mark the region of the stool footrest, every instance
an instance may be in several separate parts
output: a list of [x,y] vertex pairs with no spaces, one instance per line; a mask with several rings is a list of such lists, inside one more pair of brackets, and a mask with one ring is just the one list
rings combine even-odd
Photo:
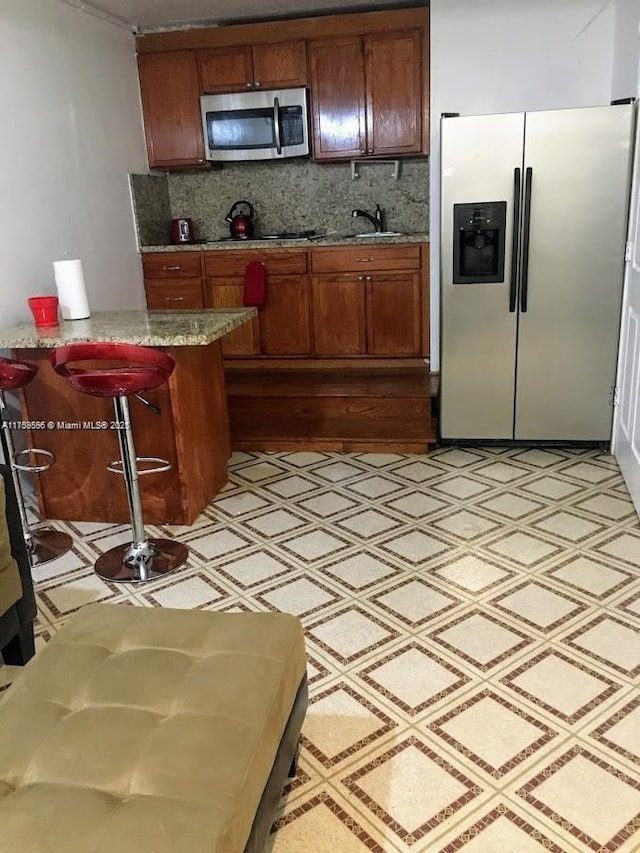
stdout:
[[[13,465],[16,470],[33,473],[40,473],[49,469],[55,463],[55,455],[51,452],[47,450],[39,448],[27,448],[15,453],[13,459]],[[46,464],[36,465],[23,464],[18,462],[19,457],[27,457],[30,455],[39,456],[44,456],[49,460]]]
[[[140,476],[148,474],[165,472],[171,469],[171,464],[168,460],[158,457],[136,457],[136,464],[141,463],[160,463],[157,467],[138,469],[138,475]],[[124,475],[123,460],[117,460],[107,465],[107,470],[113,473]]]

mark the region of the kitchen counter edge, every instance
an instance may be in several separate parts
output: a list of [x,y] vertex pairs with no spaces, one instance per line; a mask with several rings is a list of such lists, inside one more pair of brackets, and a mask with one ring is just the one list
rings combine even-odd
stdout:
[[0,329],[0,347],[18,349],[52,348],[72,343],[91,342],[115,342],[146,346],[201,346],[210,344],[257,315],[256,308],[205,309],[189,311],[177,311],[144,310],[120,312],[96,312],[89,318],[81,320],[61,320],[58,326],[48,329],[36,329],[32,322],[24,322],[5,329]]
[[298,239],[240,240],[225,240],[218,242],[175,245],[141,246],[139,250],[143,254],[166,252],[191,252],[198,251],[202,252],[217,251],[239,250],[243,249],[252,250],[282,248],[292,248],[307,249],[315,247],[344,246],[404,244],[429,242],[429,235],[425,233],[415,233],[388,237],[376,237],[330,236],[319,238]]

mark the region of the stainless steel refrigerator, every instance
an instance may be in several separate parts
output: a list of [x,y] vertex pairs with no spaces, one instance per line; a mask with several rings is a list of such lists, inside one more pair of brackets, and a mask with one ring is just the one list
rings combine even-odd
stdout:
[[632,104],[610,106],[468,117],[443,117],[441,127],[441,360],[440,429],[444,440],[513,440],[525,442],[604,442],[610,439],[623,276],[634,112]]

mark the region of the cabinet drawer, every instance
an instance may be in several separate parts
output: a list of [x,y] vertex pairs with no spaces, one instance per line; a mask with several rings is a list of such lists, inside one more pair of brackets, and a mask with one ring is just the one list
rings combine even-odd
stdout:
[[197,279],[182,279],[178,281],[145,281],[147,307],[152,310],[202,309],[204,307],[201,280]]
[[201,276],[201,252],[172,252],[166,253],[142,254],[144,276],[149,279],[178,278],[192,278]]
[[420,245],[384,246],[377,246],[369,244],[354,247],[342,248],[323,247],[312,250],[311,257],[311,263],[312,271],[316,273],[328,272],[334,273],[358,271],[420,269]]
[[291,274],[304,274],[307,270],[307,256],[304,250],[284,250],[218,251],[205,253],[205,272],[207,276],[243,276],[248,262],[259,261],[265,264],[268,274],[286,275]]

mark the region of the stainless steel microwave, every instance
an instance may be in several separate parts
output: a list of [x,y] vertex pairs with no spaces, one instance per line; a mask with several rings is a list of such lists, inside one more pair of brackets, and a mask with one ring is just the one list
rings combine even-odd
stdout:
[[201,111],[206,159],[213,161],[237,161],[278,159],[303,156],[310,154],[307,89],[303,88],[244,92],[239,93],[201,96]]

